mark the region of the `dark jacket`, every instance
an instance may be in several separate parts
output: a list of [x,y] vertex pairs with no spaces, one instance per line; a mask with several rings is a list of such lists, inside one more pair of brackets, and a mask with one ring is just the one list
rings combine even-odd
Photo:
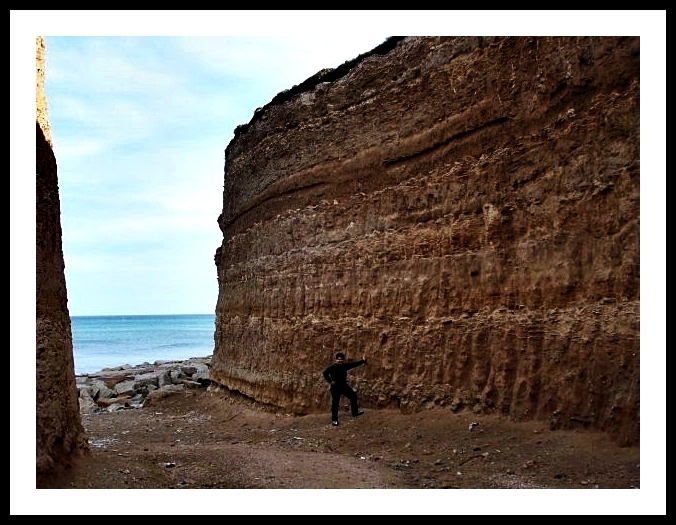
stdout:
[[323,375],[327,382],[331,383],[333,380],[338,385],[346,384],[347,380],[347,371],[362,365],[366,363],[366,360],[362,359],[362,360],[340,363],[334,363],[330,365],[323,371]]

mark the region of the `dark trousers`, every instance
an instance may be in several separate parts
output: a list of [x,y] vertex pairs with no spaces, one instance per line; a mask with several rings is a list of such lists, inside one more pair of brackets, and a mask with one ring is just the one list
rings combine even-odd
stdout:
[[357,415],[359,409],[358,404],[358,397],[355,391],[347,384],[331,386],[330,391],[332,400],[331,409],[332,421],[338,421],[339,403],[342,394],[350,400],[351,412],[353,416]]

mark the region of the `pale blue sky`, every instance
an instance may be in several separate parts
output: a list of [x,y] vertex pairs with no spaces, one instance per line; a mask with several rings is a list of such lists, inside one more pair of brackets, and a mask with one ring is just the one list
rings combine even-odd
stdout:
[[[11,348],[32,347],[31,328],[23,339],[15,328],[27,318],[32,326],[35,285],[35,195],[33,174],[34,54],[35,35],[46,36],[46,92],[58,172],[69,312],[73,315],[213,313],[218,290],[213,256],[222,239],[216,221],[222,206],[224,152],[237,125],[249,122],[256,108],[267,104],[277,93],[301,82],[323,68],[335,67],[380,44],[389,35],[421,34],[492,35],[641,35],[641,212],[642,314],[642,339],[655,353],[642,353],[642,372],[648,371],[652,358],[658,362],[654,375],[661,380],[665,347],[666,141],[666,11],[320,11],[106,12],[10,11],[10,147],[10,238]],[[491,510],[482,503],[463,509],[462,505],[476,500],[427,500],[425,509],[399,495],[379,507],[371,492],[369,502],[358,499],[349,510],[360,513],[528,513],[514,491]],[[581,492],[600,498],[598,491],[558,491],[552,504],[544,490],[536,513],[595,512],[595,504],[585,500],[562,505],[559,497],[578,497]],[[267,510],[244,497],[211,512],[273,513],[323,513],[317,506],[285,508],[283,499]],[[651,478],[642,476],[642,489],[612,500],[601,513],[633,513],[639,491],[649,497]],[[125,512],[157,512],[161,509],[133,501],[125,497]],[[41,510],[22,500],[29,513],[59,513],[60,497]],[[79,498],[77,505],[62,509],[61,513],[98,513]],[[643,385],[658,390],[649,397],[661,403],[665,392],[661,381],[643,381]],[[664,424],[661,411],[654,420],[642,413],[645,428]],[[654,504],[660,507],[661,484]],[[215,499],[204,490],[205,502]],[[21,389],[12,379],[12,392]]]

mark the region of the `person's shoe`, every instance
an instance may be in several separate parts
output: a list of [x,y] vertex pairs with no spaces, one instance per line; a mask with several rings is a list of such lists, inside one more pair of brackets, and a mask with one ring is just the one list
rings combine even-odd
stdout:
[[335,420],[333,420],[332,423],[333,426],[337,426],[339,425],[339,421]]
[[353,414],[353,417],[357,417],[364,414],[364,411],[363,410],[359,410],[357,413]]

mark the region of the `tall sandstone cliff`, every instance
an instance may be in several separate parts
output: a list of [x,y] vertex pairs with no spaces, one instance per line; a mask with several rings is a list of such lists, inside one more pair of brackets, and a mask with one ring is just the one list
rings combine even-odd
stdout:
[[410,37],[393,39],[334,70],[324,70],[256,111],[250,123],[238,127],[226,150],[222,215],[218,218],[224,239],[215,256],[219,286],[212,379],[226,387],[294,414],[328,411],[329,393],[321,374],[338,350],[352,358],[368,355],[369,364],[350,373],[364,408],[396,407],[406,412],[427,409],[505,414],[516,420],[549,420],[552,429],[582,426],[608,432],[623,445],[639,444],[640,373],[639,218],[639,97],[640,41],[638,37]]
[[52,148],[44,86],[45,43],[43,38],[37,37],[36,42],[37,75],[36,80],[36,471],[39,478],[71,464],[74,456],[88,447],[80,417],[74,369],[71,326],[67,303],[67,297],[60,217],[60,204],[56,161]]

